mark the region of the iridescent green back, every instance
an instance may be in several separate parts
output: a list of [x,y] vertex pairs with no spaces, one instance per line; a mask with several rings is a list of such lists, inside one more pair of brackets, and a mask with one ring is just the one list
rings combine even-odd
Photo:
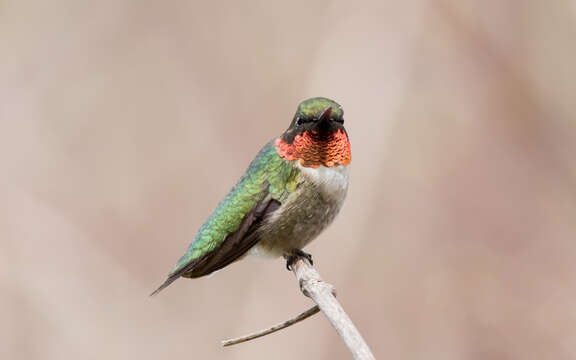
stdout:
[[188,248],[184,256],[180,259],[172,273],[176,272],[192,261],[218,248],[224,242],[228,235],[237,231],[244,218],[255,206],[260,200],[269,195],[280,202],[284,201],[290,192],[296,189],[299,170],[279,156],[274,145],[274,141],[270,141],[262,149],[236,184],[221,203],[217,207],[207,221],[202,225],[193,241]]

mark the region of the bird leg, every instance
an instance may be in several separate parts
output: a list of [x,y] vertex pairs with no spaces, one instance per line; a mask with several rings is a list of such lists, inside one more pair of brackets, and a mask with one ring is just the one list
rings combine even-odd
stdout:
[[286,259],[286,266],[287,270],[292,271],[292,266],[296,261],[297,259],[301,257],[306,259],[311,264],[309,265],[313,265],[312,255],[303,251],[304,250],[298,249],[293,249],[290,253],[286,254],[284,254],[284,258]]

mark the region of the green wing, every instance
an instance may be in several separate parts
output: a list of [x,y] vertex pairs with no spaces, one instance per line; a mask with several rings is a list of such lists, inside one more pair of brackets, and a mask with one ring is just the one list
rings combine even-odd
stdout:
[[300,171],[278,156],[273,141],[269,141],[263,148],[252,162],[248,169],[199,230],[194,240],[167,279],[152,295],[156,294],[181,276],[193,278],[204,276],[226,266],[239,258],[258,242],[258,235],[256,231],[267,217],[279,208],[290,192],[294,191],[297,185],[297,176]]

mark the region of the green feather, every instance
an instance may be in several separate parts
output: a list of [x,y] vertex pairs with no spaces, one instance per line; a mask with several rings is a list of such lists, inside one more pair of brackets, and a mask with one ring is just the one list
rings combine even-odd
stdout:
[[225,240],[228,235],[237,231],[244,218],[256,205],[263,197],[269,194],[272,198],[282,203],[290,193],[296,189],[298,178],[299,170],[290,163],[283,159],[278,154],[273,140],[265,145],[236,184],[221,203],[217,207],[207,221],[202,225],[193,241],[188,248],[185,254],[178,262],[172,274],[176,273],[192,261],[218,248]]

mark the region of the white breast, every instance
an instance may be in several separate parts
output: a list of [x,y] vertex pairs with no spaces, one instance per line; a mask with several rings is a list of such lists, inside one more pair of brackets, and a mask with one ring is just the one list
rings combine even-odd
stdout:
[[333,197],[338,200],[343,200],[346,194],[348,186],[348,170],[349,166],[345,166],[339,165],[331,167],[326,167],[321,165],[317,168],[306,167],[302,166],[298,163],[298,166],[304,176],[305,176],[313,183],[319,186],[324,193]]

